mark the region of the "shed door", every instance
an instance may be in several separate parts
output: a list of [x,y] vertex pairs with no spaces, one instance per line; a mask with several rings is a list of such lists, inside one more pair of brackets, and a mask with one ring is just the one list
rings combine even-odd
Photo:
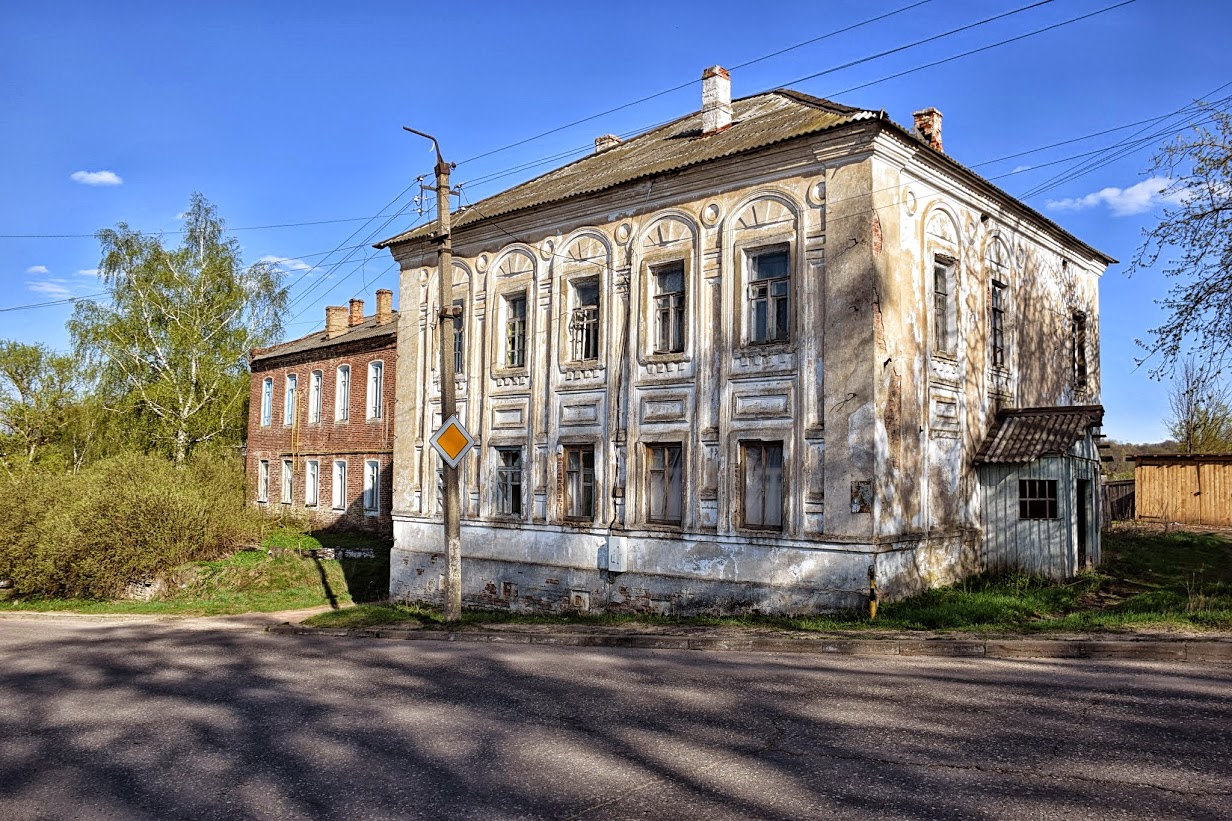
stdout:
[[1092,496],[1091,491],[1091,481],[1087,479],[1077,479],[1077,570],[1085,569],[1087,565],[1089,549],[1088,544],[1091,515]]

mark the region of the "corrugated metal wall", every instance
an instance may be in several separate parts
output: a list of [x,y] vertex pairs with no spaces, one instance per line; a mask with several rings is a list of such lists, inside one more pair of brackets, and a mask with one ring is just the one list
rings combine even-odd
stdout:
[[1187,461],[1168,464],[1140,464],[1135,468],[1136,501],[1137,517],[1142,519],[1214,526],[1232,526],[1232,464],[1224,462]]
[[[1093,565],[1100,562],[1098,487],[1098,462],[1068,456],[1042,458],[1030,464],[983,464],[979,469],[983,500],[983,545],[981,553],[983,569],[991,572],[1022,571],[1055,579],[1071,578],[1077,572],[1078,504],[1078,479],[1089,480],[1087,539],[1088,561]],[[1019,479],[1054,479],[1058,482],[1057,519],[1022,519],[1019,515]]]

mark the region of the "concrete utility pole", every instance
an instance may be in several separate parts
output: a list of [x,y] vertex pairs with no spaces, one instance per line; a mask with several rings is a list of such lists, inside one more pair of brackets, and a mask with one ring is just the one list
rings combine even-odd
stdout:
[[[441,421],[449,420],[456,412],[454,361],[454,318],[459,315],[454,309],[452,295],[452,252],[450,232],[450,164],[443,159],[436,139],[429,134],[404,126],[404,130],[431,140],[436,151],[435,188],[437,199],[437,228],[434,240],[438,245],[438,322],[440,337],[439,373],[441,393]],[[457,469],[442,462],[444,477],[443,517],[446,554],[446,567],[444,597],[444,617],[446,622],[457,622],[461,617],[460,483]]]

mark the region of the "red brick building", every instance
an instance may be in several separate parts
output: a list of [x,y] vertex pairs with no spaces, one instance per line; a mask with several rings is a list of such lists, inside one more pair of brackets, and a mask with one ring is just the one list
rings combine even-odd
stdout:
[[313,526],[391,533],[393,417],[397,347],[397,312],[392,310],[392,291],[377,290],[377,314],[365,318],[362,300],[352,299],[349,307],[326,307],[326,330],[250,353],[251,386],[246,458],[249,500],[273,514],[283,512],[305,514]]

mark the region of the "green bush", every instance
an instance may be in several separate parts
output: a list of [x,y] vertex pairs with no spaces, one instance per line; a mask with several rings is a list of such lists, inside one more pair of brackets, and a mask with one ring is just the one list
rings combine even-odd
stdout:
[[232,456],[200,452],[179,469],[165,459],[154,456],[127,454],[105,459],[75,474],[45,472],[33,469],[0,476],[0,492],[9,503],[0,508],[0,577],[11,580],[16,596],[70,597],[104,599],[120,596],[128,583],[158,576],[185,562],[217,558],[241,545],[259,540],[259,521],[245,505],[242,464]]

